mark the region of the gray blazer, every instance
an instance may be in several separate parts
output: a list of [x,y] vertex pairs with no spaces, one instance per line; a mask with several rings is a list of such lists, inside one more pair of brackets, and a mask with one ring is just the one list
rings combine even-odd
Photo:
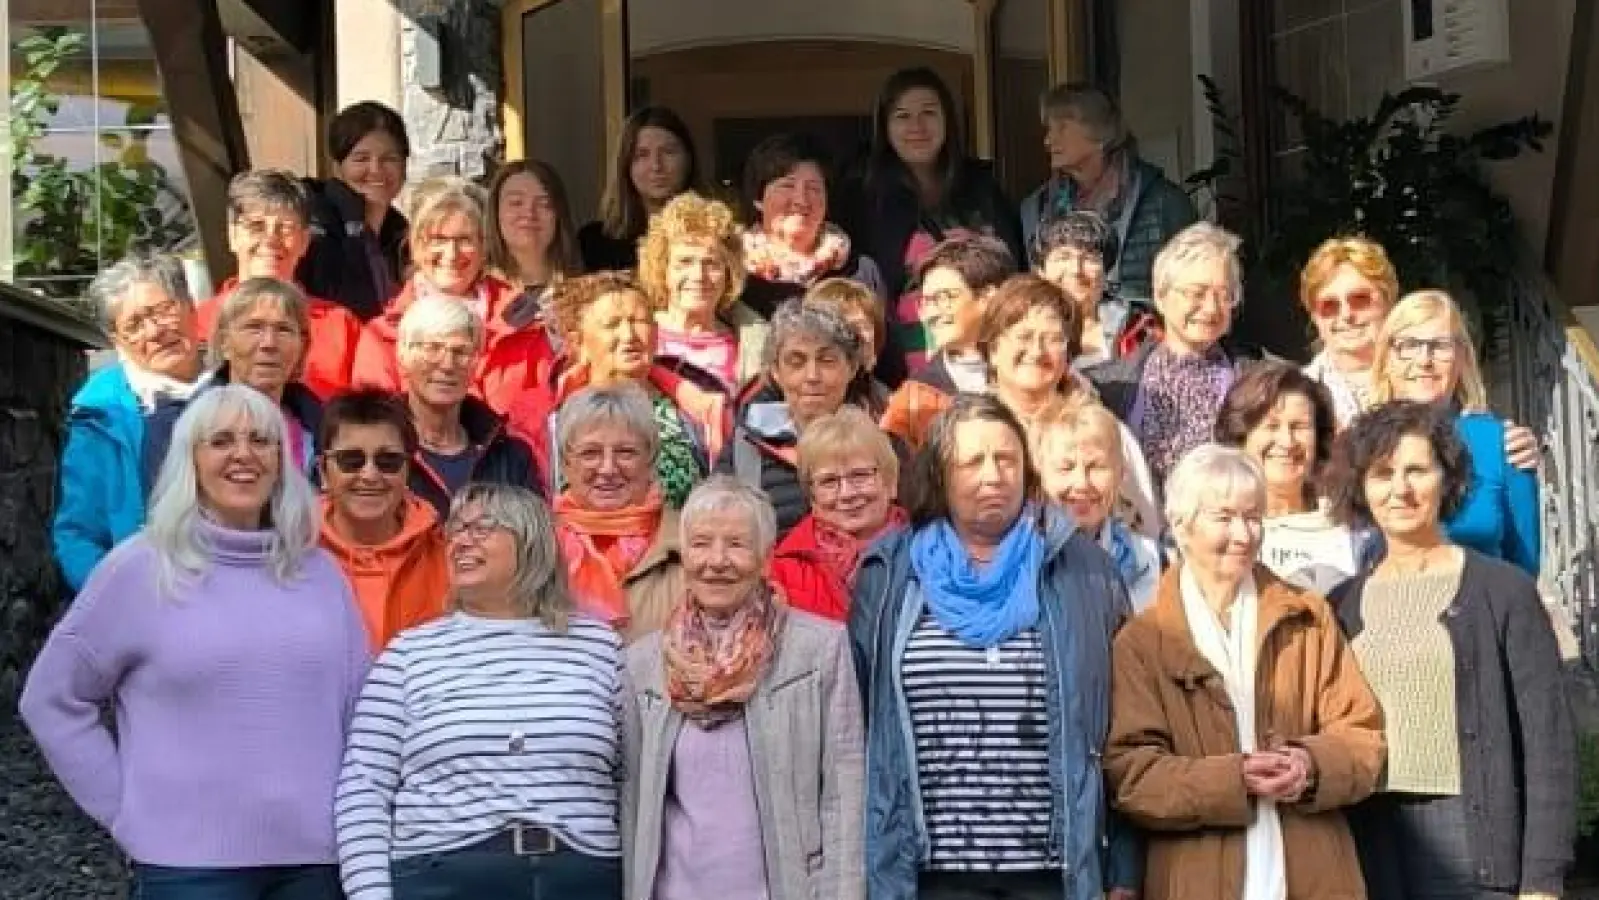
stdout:
[[[864,900],[864,750],[863,715],[847,636],[840,625],[790,609],[778,638],[776,654],[745,711],[765,855],[770,900]],[[627,650],[627,684],[623,715],[626,762],[622,807],[626,900],[650,900],[660,859],[665,801],[671,774],[672,755],[685,718],[667,700],[660,632],[634,642]]]

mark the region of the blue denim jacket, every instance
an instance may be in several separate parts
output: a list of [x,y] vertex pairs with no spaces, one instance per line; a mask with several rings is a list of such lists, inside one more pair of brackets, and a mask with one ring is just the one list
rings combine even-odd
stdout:
[[[1107,886],[1137,888],[1141,879],[1142,852],[1133,829],[1108,820],[1108,802],[1100,761],[1109,721],[1111,644],[1114,634],[1131,613],[1127,594],[1106,553],[1076,531],[1066,517],[1051,509],[1042,525],[1047,548],[1040,576],[1040,630],[1048,671],[1050,774],[1056,800],[1051,822],[1051,852],[1061,868],[1066,900],[1099,900]],[[910,530],[901,530],[882,539],[864,555],[857,577],[848,627],[867,720],[866,851],[869,900],[916,900],[919,874],[930,852],[917,778],[914,742],[901,674],[901,659],[922,610],[921,591],[911,591]]]

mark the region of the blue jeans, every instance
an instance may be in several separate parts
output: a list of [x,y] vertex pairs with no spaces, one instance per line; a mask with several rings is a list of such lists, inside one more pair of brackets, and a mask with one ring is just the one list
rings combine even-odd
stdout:
[[393,900],[592,900],[621,900],[623,891],[622,860],[596,857],[565,848],[543,855],[516,856],[493,840],[462,849],[394,860],[391,864]]
[[131,900],[344,900],[336,865],[316,865],[237,868],[179,868],[134,863]]

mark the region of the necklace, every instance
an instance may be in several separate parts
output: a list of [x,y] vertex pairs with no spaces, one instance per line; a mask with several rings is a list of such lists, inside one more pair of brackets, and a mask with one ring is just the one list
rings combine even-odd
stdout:
[[464,428],[457,423],[445,436],[437,437],[419,434],[419,442],[423,448],[445,456],[465,449],[467,442]]
[[1441,545],[1427,550],[1417,556],[1417,562],[1409,566],[1402,565],[1393,559],[1387,562],[1382,566],[1390,575],[1400,577],[1411,577],[1423,575],[1433,568],[1435,563],[1440,561],[1438,556],[1440,551],[1452,558],[1452,547],[1448,545]]

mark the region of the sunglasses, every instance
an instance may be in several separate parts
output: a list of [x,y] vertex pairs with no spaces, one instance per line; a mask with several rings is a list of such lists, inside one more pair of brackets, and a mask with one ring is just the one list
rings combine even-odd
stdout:
[[1314,314],[1320,318],[1330,318],[1338,316],[1346,306],[1350,312],[1365,312],[1378,304],[1378,295],[1368,291],[1354,291],[1343,297],[1329,296],[1318,298],[1314,303]]
[[358,474],[364,470],[370,460],[382,475],[397,475],[405,466],[407,458],[403,452],[392,450],[381,450],[369,455],[366,450],[359,448],[348,448],[325,454],[343,474],[350,475]]

